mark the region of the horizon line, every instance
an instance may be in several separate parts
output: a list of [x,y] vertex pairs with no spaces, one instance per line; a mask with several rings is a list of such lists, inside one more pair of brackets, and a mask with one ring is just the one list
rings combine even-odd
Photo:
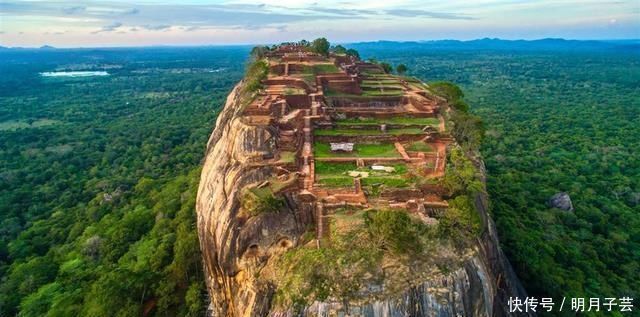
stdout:
[[[38,46],[5,46],[0,42],[0,48],[9,49],[100,49],[116,48],[120,49],[131,48],[160,48],[164,47],[168,48],[175,47],[175,48],[184,47],[194,48],[199,47],[229,47],[269,45],[276,45],[280,43],[231,43],[191,44],[160,44],[137,46],[122,45],[88,46],[53,46],[46,43]],[[368,41],[331,42],[331,44],[339,44],[341,45],[367,43],[386,42],[409,43],[414,43],[437,42],[446,41],[469,42],[481,40],[497,40],[511,42],[519,41],[530,42],[545,40],[556,40],[586,42],[604,42],[627,41],[640,41],[640,38],[628,38],[590,39],[583,39],[556,37],[548,37],[532,39],[526,39],[522,38],[516,39],[510,39],[495,37],[484,37],[465,40],[452,38],[415,40],[399,40],[383,39]],[[301,40],[291,41],[296,42]]]

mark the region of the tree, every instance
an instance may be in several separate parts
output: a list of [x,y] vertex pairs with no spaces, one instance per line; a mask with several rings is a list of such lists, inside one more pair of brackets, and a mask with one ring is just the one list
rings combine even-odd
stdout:
[[398,74],[403,75],[408,69],[406,65],[404,64],[399,64],[398,66],[397,64],[396,70]]
[[266,46],[254,46],[250,54],[252,58],[258,60],[256,59],[260,59],[264,57],[266,53],[270,51],[270,48]]
[[345,54],[347,53],[347,49],[341,45],[337,45],[332,48],[332,51],[337,54]]
[[330,46],[330,44],[326,38],[316,38],[311,44],[311,48],[313,52],[323,55],[328,55]]
[[484,125],[480,117],[467,113],[459,111],[454,111],[451,116],[451,119],[454,123],[453,135],[456,139],[463,147],[474,150],[479,148],[484,137],[485,129]]
[[358,51],[354,49],[347,49],[346,51],[346,55],[348,56],[352,56],[358,58],[356,59],[360,59],[360,56]]
[[455,102],[464,97],[464,94],[460,88],[456,85],[450,82],[434,82],[429,84],[430,89],[436,94],[446,99],[450,102]]
[[388,63],[384,62],[381,62],[379,65],[383,68],[384,72],[388,74],[392,72],[393,71],[393,67]]
[[370,239],[376,246],[386,250],[389,250],[397,254],[405,254],[409,253],[418,254],[422,252],[423,246],[419,238],[425,228],[418,223],[413,221],[407,213],[403,210],[380,210],[375,212],[366,213],[364,217]]

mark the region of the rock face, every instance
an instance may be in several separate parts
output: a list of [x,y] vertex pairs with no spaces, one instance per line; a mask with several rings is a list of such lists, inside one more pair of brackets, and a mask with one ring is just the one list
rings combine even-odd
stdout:
[[[265,213],[252,217],[244,217],[239,214],[241,190],[244,185],[264,181],[273,172],[271,167],[254,163],[253,157],[272,154],[276,146],[273,141],[273,131],[263,127],[244,124],[240,117],[241,107],[238,85],[229,96],[208,143],[197,200],[197,221],[206,279],[213,315],[221,317],[260,316],[354,316],[388,317],[395,316],[509,316],[507,301],[511,297],[525,298],[526,294],[499,247],[495,227],[487,212],[487,196],[477,196],[475,202],[486,229],[476,242],[473,254],[466,259],[461,267],[444,277],[435,278],[417,285],[407,284],[406,290],[394,296],[363,302],[346,303],[340,302],[317,302],[305,308],[301,314],[294,314],[290,311],[276,311],[272,309],[272,301],[275,290],[274,286],[258,277],[257,270],[299,243],[300,237],[314,220],[312,207],[296,194],[285,194],[285,211],[277,213]],[[478,166],[484,171],[482,161],[477,159]]]
[[548,204],[549,206],[553,208],[557,208],[566,211],[572,211],[574,210],[570,196],[566,192],[562,192],[556,194],[549,199]]

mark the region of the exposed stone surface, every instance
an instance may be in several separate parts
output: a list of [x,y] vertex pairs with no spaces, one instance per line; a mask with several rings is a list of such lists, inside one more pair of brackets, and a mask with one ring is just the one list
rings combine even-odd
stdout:
[[568,193],[564,192],[560,192],[552,196],[548,201],[548,205],[551,207],[560,209],[566,211],[572,211],[574,210],[571,199]]
[[[274,309],[272,301],[276,286],[268,278],[276,260],[289,249],[300,246],[302,234],[314,223],[317,227],[319,237],[326,234],[328,223],[318,222],[318,213],[325,216],[330,205],[363,204],[367,201],[357,181],[355,193],[336,193],[319,202],[319,195],[326,195],[326,190],[314,190],[313,164],[306,159],[299,164],[304,168],[292,174],[307,174],[298,191],[288,191],[283,194],[284,205],[279,212],[266,212],[248,217],[241,205],[243,189],[247,187],[265,188],[272,183],[267,181],[286,169],[277,163],[284,142],[279,135],[294,139],[288,131],[301,131],[300,126],[284,126],[278,129],[269,124],[270,120],[245,120],[243,114],[250,113],[260,119],[263,101],[258,98],[253,108],[243,109],[239,92],[242,82],[231,93],[209,140],[197,198],[197,221],[206,279],[213,313],[219,317],[290,316],[365,316],[369,317],[414,316],[509,316],[507,302],[510,296],[526,297],[525,293],[499,247],[494,225],[487,213],[487,197],[476,196],[476,206],[486,229],[466,255],[458,259],[460,263],[445,274],[437,270],[417,272],[421,278],[393,281],[389,284],[399,291],[382,296],[371,286],[370,294],[363,294],[361,299],[346,303],[331,300],[313,303],[304,309],[301,315],[294,315],[291,310]],[[391,195],[397,203],[421,207],[422,212],[427,207],[446,208],[447,202],[436,199],[418,204],[416,198],[424,200],[421,190],[413,189],[404,194],[397,190]],[[285,121],[300,114],[299,109],[272,108],[267,113],[278,115]],[[444,169],[445,143],[434,143],[437,147],[435,166]],[[424,158],[410,157],[399,142],[407,162],[423,162]],[[310,149],[300,144],[296,147],[304,155],[309,155]],[[303,61],[305,56],[292,56],[297,63]],[[484,172],[482,161],[477,160],[478,167]],[[304,131],[308,134],[309,122],[305,122]],[[294,70],[288,66],[282,72],[288,73]],[[439,196],[435,188],[431,196]],[[364,164],[365,159],[360,159],[358,165]]]

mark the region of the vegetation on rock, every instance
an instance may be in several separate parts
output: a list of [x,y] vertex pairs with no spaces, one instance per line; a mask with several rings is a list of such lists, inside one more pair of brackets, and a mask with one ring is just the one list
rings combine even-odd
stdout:
[[[584,49],[571,51],[558,48],[547,50],[536,49],[535,45],[506,52],[484,48],[479,43],[471,45],[463,52],[418,45],[405,46],[396,44],[376,46],[353,45],[365,55],[384,58],[395,63],[412,63],[410,74],[423,79],[452,81],[460,84],[465,90],[465,98],[474,104],[472,113],[481,116],[486,126],[486,135],[481,149],[487,168],[487,189],[491,198],[492,212],[503,248],[530,295],[540,297],[634,297],[640,293],[640,286],[637,282],[640,244],[640,162],[638,154],[640,127],[637,123],[640,116],[637,75],[640,71],[637,48]],[[574,212],[567,212],[548,206],[548,198],[559,192],[568,192],[571,196]]]

